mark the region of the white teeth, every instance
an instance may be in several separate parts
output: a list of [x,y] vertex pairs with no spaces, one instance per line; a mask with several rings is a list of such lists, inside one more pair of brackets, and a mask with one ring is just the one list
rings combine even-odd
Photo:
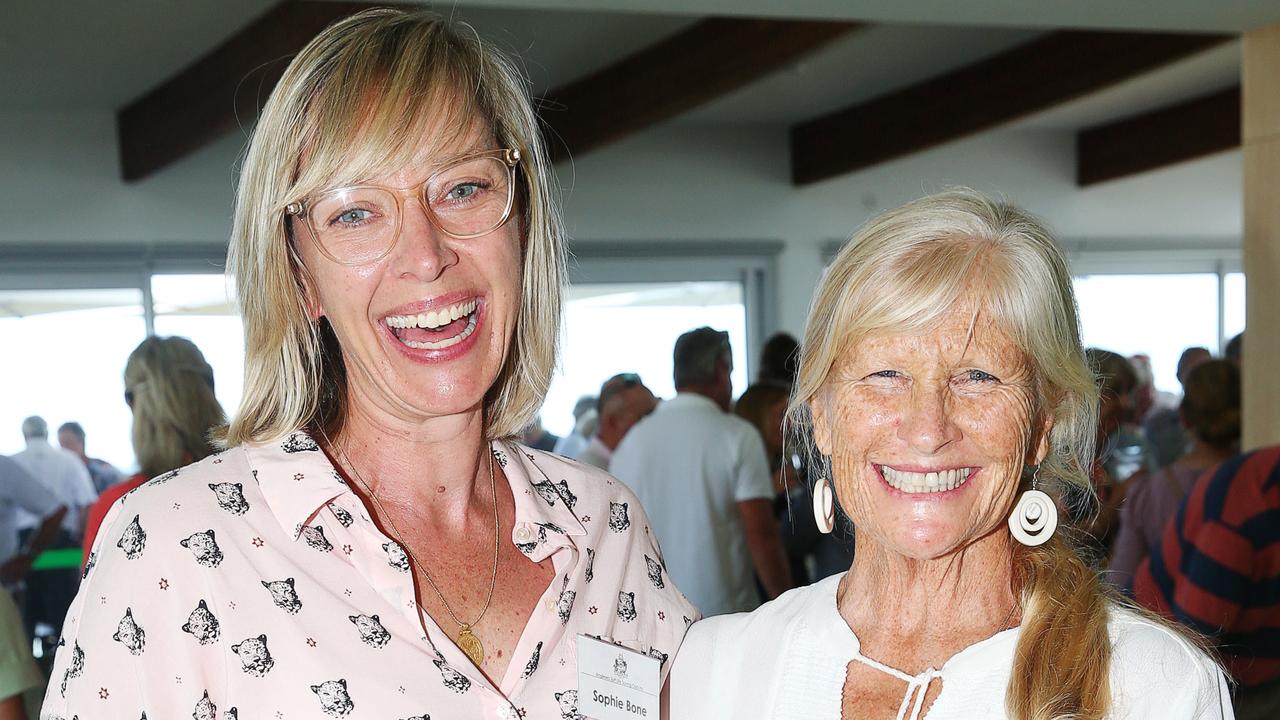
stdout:
[[465,328],[462,332],[455,336],[436,342],[422,342],[407,340],[402,341],[406,346],[417,349],[436,350],[447,348],[457,344],[463,341],[473,333],[477,324],[477,319],[475,315],[471,315]]
[[478,303],[474,299],[448,307],[413,315],[388,316],[385,321],[389,327],[400,329],[418,327],[426,329],[434,329],[448,324],[474,312]]
[[887,466],[878,466],[885,480],[894,488],[906,493],[923,493],[942,492],[954,489],[965,482],[969,478],[971,468],[955,468],[925,473],[919,473],[896,470]]

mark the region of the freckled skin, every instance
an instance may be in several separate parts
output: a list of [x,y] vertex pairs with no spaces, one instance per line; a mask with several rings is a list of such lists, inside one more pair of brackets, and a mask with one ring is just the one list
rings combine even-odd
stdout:
[[[433,225],[420,203],[405,200],[399,240],[388,256],[376,262],[357,266],[340,265],[322,255],[304,223],[294,223],[300,254],[311,277],[308,302],[313,314],[327,316],[341,344],[350,384],[349,396],[360,403],[372,403],[378,412],[412,422],[477,409],[504,363],[518,313],[521,270],[519,222],[511,220],[487,235],[463,240],[450,237]],[[444,364],[414,362],[395,349],[379,327],[381,318],[397,306],[461,290],[472,290],[484,297],[484,311],[475,346],[465,355]],[[369,183],[398,188],[415,186],[435,170],[439,159],[494,147],[488,129],[477,123],[459,145],[442,148],[430,135],[422,141],[423,152],[409,166],[391,174],[370,178]]]
[[[858,552],[836,595],[840,614],[859,637],[861,654],[912,674],[941,666],[957,652],[1017,622],[1021,617],[1012,585],[1012,543],[1005,523],[1015,501],[1023,465],[1036,463],[1046,453],[1049,422],[1038,417],[1030,367],[1018,347],[981,315],[974,321],[973,304],[959,304],[935,327],[915,334],[885,334],[862,339],[849,348],[811,404],[817,447],[832,460],[832,475],[841,506],[854,522]],[[841,702],[843,718],[892,717],[903,700],[904,683],[854,660],[847,667]],[[879,476],[879,464],[912,471],[966,467],[976,469],[964,484],[946,493],[905,493],[892,489]],[[942,682],[934,680],[923,697],[925,714],[942,690]]]
[[[972,309],[962,305],[947,315],[940,326],[918,334],[870,336],[855,343],[846,353],[813,403],[816,437],[821,451],[831,456],[833,479],[843,509],[851,516],[861,538],[865,534],[883,544],[887,550],[917,560],[940,558],[1001,528],[1015,502],[1022,467],[1036,462],[1047,446],[1031,451],[1033,425],[1045,423],[1035,418],[1035,399],[1030,367],[1017,346],[981,315],[974,324]],[[878,477],[878,464],[904,469],[967,467],[980,469],[954,492],[907,494],[891,489]]]

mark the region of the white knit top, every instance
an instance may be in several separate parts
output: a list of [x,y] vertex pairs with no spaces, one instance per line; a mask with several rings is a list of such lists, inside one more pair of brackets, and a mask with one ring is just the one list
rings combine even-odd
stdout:
[[[928,720],[1006,719],[1005,701],[1019,628],[1008,629],[963,649],[940,667],[912,676],[860,655],[858,639],[836,609],[839,575],[788,593],[750,613],[713,617],[693,625],[678,655],[670,677],[672,720],[746,719],[773,720],[840,720],[841,698],[848,663],[858,661],[902,679],[904,696],[897,718]],[[1109,625],[1113,646],[1111,680],[1113,720],[1234,720],[1227,684],[1220,669],[1203,653],[1171,631],[1123,609],[1114,608]],[[924,695],[932,679],[941,678],[943,688],[926,713],[922,708]]]

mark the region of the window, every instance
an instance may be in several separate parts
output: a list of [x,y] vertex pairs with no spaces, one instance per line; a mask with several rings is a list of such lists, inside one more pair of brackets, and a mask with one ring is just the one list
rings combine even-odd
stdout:
[[1201,345],[1216,354],[1219,350],[1218,307],[1218,275],[1214,273],[1085,275],[1074,278],[1084,345],[1115,351],[1126,356],[1143,353],[1151,358],[1155,384],[1158,390],[1180,395],[1181,388],[1176,375],[1176,363],[1185,348]]
[[554,378],[541,414],[544,428],[562,437],[573,430],[573,406],[581,395],[596,395],[604,381],[618,372],[636,372],[658,397],[673,398],[672,356],[675,340],[684,332],[704,325],[729,332],[733,355],[732,380],[736,397],[747,385],[747,315],[741,283],[729,281],[703,282],[601,283],[571,285],[567,294],[562,335],[561,366]]
[[214,371],[215,393],[228,417],[234,414],[242,397],[244,354],[243,326],[232,298],[231,281],[222,274],[200,274],[196,275],[154,275],[151,279],[155,334],[163,336],[175,335],[185,337],[196,344]]
[[0,377],[4,378],[4,396],[0,406],[0,453],[11,454],[24,448],[20,427],[25,416],[40,415],[50,424],[50,441],[56,445],[56,428],[65,421],[78,421],[86,430],[86,449],[91,456],[105,459],[124,471],[134,469],[130,412],[123,398],[123,371],[129,354],[146,335],[141,289],[126,289],[14,290],[0,292],[0,333],[5,351],[0,353]]

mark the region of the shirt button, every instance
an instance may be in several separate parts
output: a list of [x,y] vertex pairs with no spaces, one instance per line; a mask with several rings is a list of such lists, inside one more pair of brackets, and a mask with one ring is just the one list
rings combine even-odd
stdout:
[[553,612],[557,611],[557,605],[556,601],[552,598],[548,598],[544,604],[547,610]]
[[518,542],[523,543],[527,543],[533,539],[533,534],[527,524],[520,524],[515,531],[515,537]]
[[518,720],[518,713],[513,706],[500,706],[497,710],[497,717],[501,720]]

